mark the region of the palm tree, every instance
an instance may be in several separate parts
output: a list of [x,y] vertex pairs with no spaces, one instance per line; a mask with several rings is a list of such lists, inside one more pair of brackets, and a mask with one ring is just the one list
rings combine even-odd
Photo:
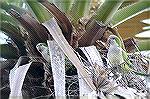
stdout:
[[[106,42],[108,35],[112,34],[116,35],[121,38],[120,34],[116,31],[115,27],[116,27],[122,23],[140,13],[149,9],[150,2],[144,0],[138,1],[135,0],[130,2],[122,0],[113,0],[115,1],[105,0],[103,2],[99,0],[42,0],[17,0],[13,1],[10,0],[0,1],[0,12],[1,18],[0,23],[1,25],[0,30],[12,40],[6,44],[0,44],[1,53],[1,57],[6,58],[8,63],[12,62],[12,58],[16,60],[21,56],[25,56],[29,57],[34,61],[38,62],[47,63],[41,56],[43,56],[36,50],[36,45],[40,43],[46,43],[48,39],[52,40],[52,37],[48,31],[42,24],[43,23],[49,20],[54,16],[58,24],[61,29],[64,36],[70,45],[75,49],[79,47],[83,47],[92,45],[96,45],[101,48],[106,47],[97,42],[101,41]],[[133,42],[129,40],[127,41],[123,41],[128,43],[122,43],[123,47],[125,45],[126,50],[130,52],[132,50],[126,45]],[[4,64],[6,67],[1,66],[6,69],[7,65]],[[140,46],[144,47],[142,43]],[[148,50],[150,48],[145,48]],[[133,45],[135,44],[130,44]]]

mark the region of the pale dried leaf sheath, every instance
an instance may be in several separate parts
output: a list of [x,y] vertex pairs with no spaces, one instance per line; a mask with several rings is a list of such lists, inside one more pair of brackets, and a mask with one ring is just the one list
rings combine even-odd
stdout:
[[27,72],[29,68],[32,63],[31,61],[30,63],[20,66],[18,66],[18,63],[16,64],[14,68],[10,71],[9,78],[10,86],[10,90],[11,90],[9,99],[22,99],[22,92],[21,91],[25,77]]
[[[99,53],[96,48],[95,46],[90,46],[86,47],[82,47],[80,48],[86,56],[88,60],[90,63],[91,64],[93,65],[87,68],[90,68],[92,71],[93,67],[92,66],[96,64],[98,64],[98,66],[103,66],[103,63]],[[89,96],[92,95],[91,93],[90,95],[91,91],[91,90],[83,79],[81,79],[79,83],[79,86],[82,86],[78,88],[80,88],[80,95],[84,95],[84,96],[88,94]],[[88,74],[91,75],[91,73],[92,72],[88,71]],[[96,69],[94,69],[98,71],[100,69],[98,68]],[[91,98],[94,98],[94,95],[93,97],[91,96]],[[100,75],[98,74],[97,74],[98,76]]]
[[87,47],[82,47],[80,48],[86,56],[91,64],[94,65],[95,65],[95,63],[99,65],[99,66],[103,66],[103,62],[101,58],[100,54],[96,48],[95,46],[91,46]]
[[66,13],[61,12],[53,3],[49,3],[48,0],[42,0],[40,1],[43,6],[44,6],[52,13],[56,20],[61,29],[64,36],[71,45],[71,37],[72,29],[72,25],[69,20],[65,14]]
[[79,74],[81,73],[78,73],[79,81],[79,88],[80,96],[88,96],[92,91],[90,87],[89,88],[89,84],[88,86],[87,84],[84,79],[85,78],[81,78],[83,77]]
[[65,96],[65,56],[64,54],[56,42],[54,40],[52,41],[48,41],[48,45],[50,56],[52,70],[53,74],[54,84],[55,95],[56,97],[61,96]]
[[66,40],[62,33],[60,28],[59,27],[55,19],[54,18],[52,19],[51,20],[44,23],[43,24],[48,30],[61,49],[69,59],[74,65],[80,73],[81,75],[92,90],[95,90],[96,89],[92,82],[92,81],[88,74],[85,70],[83,66],[84,66],[84,64],[80,62],[80,61],[74,52],[72,48]]

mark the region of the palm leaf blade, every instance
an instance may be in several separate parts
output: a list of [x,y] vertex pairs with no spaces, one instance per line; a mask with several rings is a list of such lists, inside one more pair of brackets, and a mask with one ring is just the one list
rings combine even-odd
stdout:
[[11,38],[14,43],[15,43],[19,50],[19,55],[23,56],[28,54],[27,53],[24,40],[21,34],[21,33],[20,29],[13,25],[7,22],[0,22],[1,26],[0,30],[4,32],[7,36]]
[[51,14],[40,4],[37,0],[26,0],[29,5],[36,16],[37,18],[40,23],[47,21],[51,18]]
[[9,13],[10,10],[13,9],[20,13],[22,13],[26,12],[26,10],[22,8],[20,8],[14,5],[10,4],[9,4],[6,2],[4,2],[0,1],[0,6],[1,4],[0,8],[5,10],[5,11]]
[[111,20],[111,23],[113,24],[113,28],[114,27],[120,24],[133,17],[145,11],[150,10],[150,5],[149,7],[150,3],[150,2],[146,0],[142,0],[142,1],[135,3],[129,6],[123,8],[117,11],[114,15]]
[[54,0],[53,3],[62,11],[66,13],[68,12],[71,6],[71,4],[73,0]]
[[116,12],[123,2],[125,0],[112,0],[114,1],[110,0],[105,0],[105,1],[96,12],[96,15],[92,16],[92,19],[94,19],[101,22],[102,21],[104,23],[109,23],[110,19],[111,19],[113,14]]
[[2,58],[9,59],[17,59],[19,57],[18,50],[10,44],[0,44],[0,53],[1,51],[0,55]]
[[63,34],[69,43],[71,43],[72,28],[72,25],[69,20],[64,13],[59,10],[55,5],[46,1],[41,1],[42,5],[44,5],[53,15],[57,20],[58,23],[63,33]]
[[3,21],[8,22],[16,26],[18,26],[19,22],[14,18],[9,15],[8,15],[4,13],[0,12],[0,16],[1,20],[0,21]]
[[89,14],[89,10],[90,8],[89,7],[91,0],[74,0],[74,2],[70,12],[70,15],[72,18],[73,23],[76,24],[80,18]]

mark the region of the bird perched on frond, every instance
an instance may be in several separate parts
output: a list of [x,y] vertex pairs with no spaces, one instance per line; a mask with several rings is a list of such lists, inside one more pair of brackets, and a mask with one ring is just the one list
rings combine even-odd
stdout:
[[107,57],[112,67],[115,67],[119,70],[123,70],[123,72],[133,72],[138,75],[146,76],[150,76],[150,75],[145,74],[140,72],[138,72],[133,69],[133,65],[130,61],[129,59],[128,61],[128,56],[126,52],[127,51],[125,51],[121,48],[121,46],[122,48],[121,41],[118,37],[114,35],[110,35],[108,38],[108,44],[109,46],[108,50]]
[[50,62],[50,56],[49,52],[48,47],[45,43],[40,43],[36,45],[37,50],[41,53],[42,57],[48,62]]

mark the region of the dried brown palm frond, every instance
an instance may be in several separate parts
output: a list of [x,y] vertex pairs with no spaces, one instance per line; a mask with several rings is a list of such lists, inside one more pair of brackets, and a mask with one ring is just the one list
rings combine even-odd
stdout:
[[70,21],[65,14],[66,13],[61,12],[53,3],[50,3],[46,0],[37,0],[49,10],[47,11],[50,11],[56,19],[56,20],[58,23],[58,24],[60,27],[62,31],[62,32],[66,39],[69,43],[70,45],[71,43],[72,37],[71,39],[72,31],[72,23],[71,25]]
[[89,20],[85,26],[85,29],[86,33],[82,34],[84,35],[79,39],[79,46],[89,46],[95,44],[95,41],[102,38],[104,33],[105,33],[105,32],[107,28],[107,26],[101,23],[94,20]]
[[32,37],[32,42],[35,46],[39,43],[42,42],[46,42],[48,38],[48,33],[46,29],[34,18],[32,18],[34,17],[26,12],[22,14],[18,13],[16,10],[12,9],[11,9],[9,13],[10,13],[10,15],[16,18],[27,31],[29,36],[30,36],[31,39]]

